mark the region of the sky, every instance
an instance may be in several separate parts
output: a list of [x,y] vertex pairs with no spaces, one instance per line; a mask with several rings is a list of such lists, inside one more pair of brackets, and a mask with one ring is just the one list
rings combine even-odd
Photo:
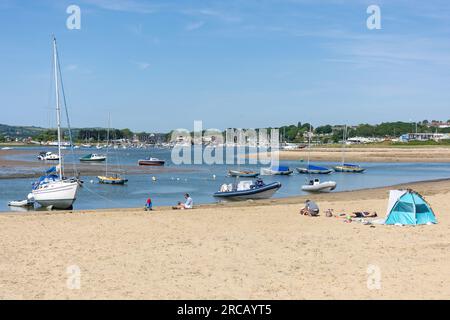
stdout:
[[[193,130],[193,120],[203,120],[203,128],[253,128],[310,122],[316,125],[374,123],[385,121],[414,121],[450,118],[450,2],[445,0],[218,0],[214,1],[186,0],[181,1],[107,0],[0,0],[0,123],[15,125],[30,125],[50,127],[55,125],[54,98],[52,89],[51,34],[57,38],[70,119],[73,127],[106,127],[110,113],[112,126],[137,131],[162,132],[177,128]],[[65,24],[70,15],[65,11],[72,3],[81,9],[81,29],[69,30]],[[382,29],[368,29],[366,22],[370,15],[366,12],[369,5],[379,5]]]

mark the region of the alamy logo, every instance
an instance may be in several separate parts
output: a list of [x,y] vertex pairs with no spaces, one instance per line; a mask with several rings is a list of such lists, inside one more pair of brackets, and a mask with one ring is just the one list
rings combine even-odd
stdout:
[[194,121],[194,129],[193,133],[186,129],[177,129],[171,132],[171,141],[174,145],[171,155],[171,160],[175,165],[188,164],[206,164],[210,165],[215,164],[245,164],[247,160],[249,164],[270,164],[277,167],[279,160],[279,133],[278,129],[271,129],[270,132],[266,129],[236,129],[230,128],[226,129],[225,134],[221,131],[217,129],[209,129],[203,130],[202,121]]
[[370,15],[367,19],[366,24],[368,29],[371,30],[377,29],[377,30],[381,29],[381,10],[379,6],[377,5],[370,5],[367,9],[367,14],[371,14]]
[[370,290],[380,290],[381,288],[381,270],[379,266],[375,265],[369,265],[366,271],[368,275],[367,282],[367,288]]
[[80,30],[81,28],[81,10],[79,6],[75,5],[69,5],[66,10],[66,13],[70,15],[69,16],[66,21],[66,27],[70,30]]
[[79,266],[75,265],[71,265],[67,267],[66,272],[68,276],[66,283],[68,289],[73,290],[79,290],[81,287],[81,271]]

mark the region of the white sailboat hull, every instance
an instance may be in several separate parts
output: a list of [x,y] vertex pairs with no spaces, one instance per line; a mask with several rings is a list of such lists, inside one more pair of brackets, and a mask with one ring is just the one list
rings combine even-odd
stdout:
[[50,207],[57,209],[67,209],[71,208],[75,200],[79,185],[78,182],[68,181],[54,181],[42,186],[37,189],[32,191],[33,196],[35,201],[44,207]]

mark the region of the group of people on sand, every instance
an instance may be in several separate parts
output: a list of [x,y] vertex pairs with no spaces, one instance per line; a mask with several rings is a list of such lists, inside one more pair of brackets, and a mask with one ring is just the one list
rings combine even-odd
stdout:
[[[187,209],[193,209],[194,202],[193,201],[192,197],[187,193],[184,194],[185,201],[183,202],[178,202],[177,205],[172,207],[172,209],[178,209],[182,210]],[[149,197],[146,201],[145,207],[145,211],[151,211],[153,210],[153,206],[152,199]]]
[[[347,214],[343,213],[339,215],[335,215],[333,209],[329,209],[327,210],[326,211],[326,216],[329,217],[344,217],[348,220],[351,220],[353,218],[374,218],[378,216],[376,212],[371,213],[366,211],[360,212],[354,212],[350,214]],[[299,211],[300,215],[313,216],[318,216],[320,211],[318,205],[313,201],[309,199],[305,201],[305,206]]]
[[[325,213],[327,217],[344,217],[348,220],[351,220],[353,218],[373,218],[378,216],[376,212],[371,213],[369,212],[354,212],[351,214],[347,214],[343,213],[339,215],[335,215],[333,209],[328,209]],[[319,207],[316,202],[309,199],[305,201],[305,206],[299,211],[300,215],[310,216],[312,217],[319,216],[320,211]],[[191,196],[187,193],[184,194],[185,202],[178,202],[177,205],[172,207],[172,209],[176,210],[193,209],[194,202]],[[153,206],[152,199],[149,197],[146,201],[145,207],[145,211],[149,211],[153,210]]]

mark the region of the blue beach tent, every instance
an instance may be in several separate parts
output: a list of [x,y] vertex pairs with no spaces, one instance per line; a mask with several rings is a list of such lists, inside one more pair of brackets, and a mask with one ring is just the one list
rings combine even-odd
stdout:
[[396,224],[407,225],[435,224],[437,221],[434,212],[430,206],[423,198],[420,194],[411,190],[391,190],[390,193],[388,208],[385,224],[392,225]]

